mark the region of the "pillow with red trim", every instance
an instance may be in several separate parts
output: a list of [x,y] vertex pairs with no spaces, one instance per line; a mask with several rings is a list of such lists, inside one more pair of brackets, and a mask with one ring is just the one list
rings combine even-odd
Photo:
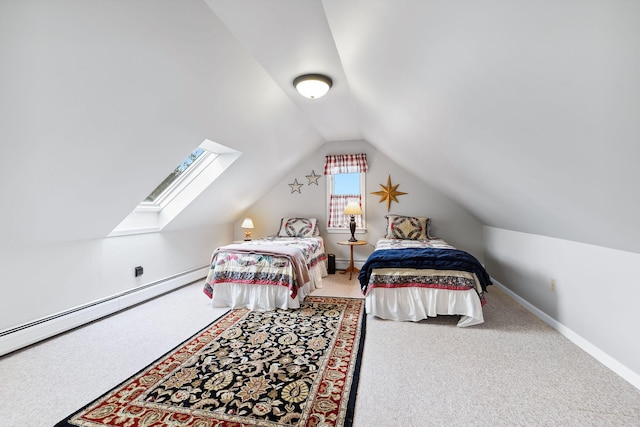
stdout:
[[430,238],[429,233],[429,227],[430,219],[425,217],[416,217],[390,214],[385,216],[387,220],[387,225],[385,238],[392,239],[417,240],[425,240]]
[[317,230],[317,218],[282,218],[279,231],[278,232],[278,237],[311,237],[319,234],[319,230]]

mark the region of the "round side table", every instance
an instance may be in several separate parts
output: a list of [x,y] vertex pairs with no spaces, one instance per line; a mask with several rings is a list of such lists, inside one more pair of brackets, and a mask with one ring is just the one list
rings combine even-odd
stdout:
[[350,260],[349,265],[346,270],[341,273],[344,274],[349,273],[349,280],[352,280],[352,272],[359,273],[360,270],[354,266],[354,261],[353,250],[354,246],[366,245],[369,242],[363,241],[338,241],[337,244],[342,245],[350,245]]

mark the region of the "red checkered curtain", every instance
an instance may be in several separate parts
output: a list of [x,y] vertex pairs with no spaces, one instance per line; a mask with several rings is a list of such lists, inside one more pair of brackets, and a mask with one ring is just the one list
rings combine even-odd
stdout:
[[[346,206],[349,201],[358,201],[361,207],[361,195],[338,195],[332,194],[330,197],[329,214],[328,227],[349,228],[350,215],[345,215],[344,212]],[[356,227],[361,228],[362,226],[362,215],[355,215]]]
[[[368,169],[365,153],[355,154],[331,155],[326,156],[324,171],[324,175],[330,175],[352,173],[366,173]],[[350,216],[344,214],[344,209],[349,201],[356,200],[362,207],[362,200],[361,195],[357,194],[353,195],[339,195],[331,194],[329,202],[329,210],[328,227],[348,227],[350,220]],[[358,229],[362,226],[362,215],[356,215],[355,218]]]
[[362,153],[360,154],[329,155],[325,159],[324,174],[326,175],[350,173],[366,173],[368,169],[366,155]]

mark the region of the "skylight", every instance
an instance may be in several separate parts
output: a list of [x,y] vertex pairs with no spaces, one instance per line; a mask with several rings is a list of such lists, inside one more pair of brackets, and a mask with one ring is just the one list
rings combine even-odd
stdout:
[[197,197],[242,154],[239,152],[209,140],[205,140],[201,145],[194,150],[142,201],[108,236],[114,236],[155,232],[160,231]]
[[185,176],[187,171],[205,152],[203,148],[198,147],[179,165],[145,198],[144,202],[151,203],[155,203],[167,192],[172,188],[175,187],[176,182],[179,182],[181,177]]

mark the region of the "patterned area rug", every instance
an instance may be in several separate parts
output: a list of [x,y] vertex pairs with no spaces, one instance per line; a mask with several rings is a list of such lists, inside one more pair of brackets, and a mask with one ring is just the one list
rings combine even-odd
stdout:
[[152,364],[56,426],[125,426],[129,427],[164,426],[223,427],[261,426],[351,426],[365,329],[364,300],[359,299],[308,296],[300,309],[256,312],[243,309],[233,310]]

